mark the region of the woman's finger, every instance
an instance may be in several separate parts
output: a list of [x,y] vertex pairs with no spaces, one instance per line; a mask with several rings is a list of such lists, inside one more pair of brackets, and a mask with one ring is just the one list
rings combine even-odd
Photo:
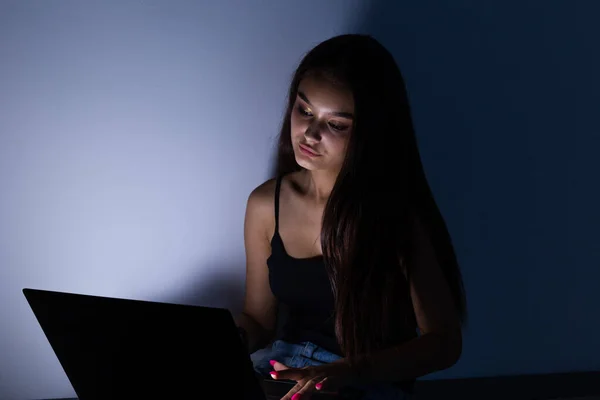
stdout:
[[326,377],[326,378],[317,381],[315,385],[315,389],[319,392],[321,392],[325,394],[338,394],[339,392],[335,385],[331,385],[331,378]]
[[315,388],[320,391],[327,388],[327,387],[326,383],[328,379],[327,377],[316,383]]
[[288,368],[283,370],[277,371],[271,371],[270,374],[273,379],[279,380],[281,379],[298,381],[312,379],[311,371],[305,369],[293,368]]
[[306,400],[310,399],[312,394],[315,390],[315,384],[323,378],[321,377],[316,377],[311,379],[299,382],[291,391],[287,394],[280,400]]
[[299,396],[297,394],[302,388],[304,384],[302,381],[295,384],[288,392],[285,396],[284,396],[279,400],[297,400]]
[[270,363],[274,370],[277,371],[286,370],[290,368],[284,364],[279,362],[275,360],[270,360]]

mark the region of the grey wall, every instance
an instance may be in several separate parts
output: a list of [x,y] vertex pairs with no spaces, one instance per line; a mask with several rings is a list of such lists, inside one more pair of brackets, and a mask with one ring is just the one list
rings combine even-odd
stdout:
[[289,77],[303,53],[328,36],[350,31],[371,32],[393,51],[406,76],[425,166],[457,247],[469,296],[470,325],[465,334],[465,350],[459,365],[430,378],[600,369],[600,325],[597,316],[600,253],[595,232],[599,222],[597,185],[599,124],[594,113],[600,107],[596,42],[600,35],[594,16],[600,9],[594,1],[447,2],[430,0],[417,3],[376,1],[124,1],[82,2],[1,1],[0,10],[0,399],[71,397],[74,392],[20,292],[24,286],[111,296],[222,306],[239,311],[243,295],[244,259],[242,230],[245,201],[252,188],[267,178]]
[[[21,293],[23,286],[111,296],[223,306],[235,310],[241,309],[244,280],[243,220],[246,198],[252,189],[267,178],[275,136],[278,132],[289,77],[303,53],[323,39],[351,28],[361,11],[346,0],[278,3],[237,1],[16,1],[0,3],[0,384],[0,399],[65,397],[74,394],[69,383]],[[311,8],[317,5],[323,12],[315,14]]]

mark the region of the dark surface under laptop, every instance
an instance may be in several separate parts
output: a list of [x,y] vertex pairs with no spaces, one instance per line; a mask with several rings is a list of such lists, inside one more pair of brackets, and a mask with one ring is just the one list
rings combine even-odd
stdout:
[[[29,289],[23,289],[24,293],[39,323],[80,400],[156,398],[172,399],[185,398],[210,399],[280,399],[293,385],[288,382],[266,381],[266,396],[261,390],[249,357],[241,342],[231,314],[225,309],[121,299]],[[421,381],[417,389],[420,398],[427,399],[451,397],[465,399],[495,399],[536,400],[598,395],[598,371],[577,373]],[[334,397],[314,393],[313,399],[330,399]]]

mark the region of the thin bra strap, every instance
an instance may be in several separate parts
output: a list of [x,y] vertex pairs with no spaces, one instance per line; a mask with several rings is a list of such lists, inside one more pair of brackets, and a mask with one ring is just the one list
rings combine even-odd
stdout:
[[275,196],[275,224],[276,222],[275,229],[275,233],[278,233],[279,227],[279,202],[281,183],[283,177],[279,176],[277,179],[276,183]]

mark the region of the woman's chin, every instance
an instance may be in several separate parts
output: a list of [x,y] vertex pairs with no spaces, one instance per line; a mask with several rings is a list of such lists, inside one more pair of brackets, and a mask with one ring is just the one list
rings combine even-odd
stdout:
[[296,155],[295,154],[295,159],[298,165],[303,168],[309,170],[316,170],[318,169],[316,165],[305,157],[301,155],[300,156]]

